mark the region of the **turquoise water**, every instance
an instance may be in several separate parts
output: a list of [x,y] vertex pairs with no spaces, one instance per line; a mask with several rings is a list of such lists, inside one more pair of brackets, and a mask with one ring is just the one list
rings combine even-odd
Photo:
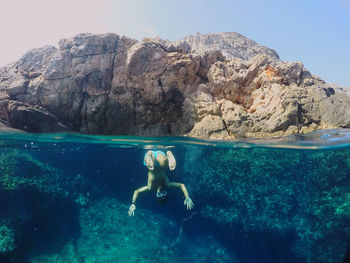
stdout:
[[[350,241],[350,130],[329,130],[305,135],[266,139],[254,139],[228,142],[222,141],[210,141],[179,137],[155,138],[94,136],[71,134],[45,134],[41,135],[4,133],[0,135],[0,262],[190,262],[341,262]],[[168,200],[164,203],[157,202],[154,192],[142,193],[137,201],[135,217],[128,217],[128,211],[134,190],[147,184],[147,170],[143,163],[143,156],[148,149],[172,150],[178,164],[175,171],[168,172],[170,181],[184,182],[195,205],[193,210],[186,210],[181,192],[175,189],[168,189]]]

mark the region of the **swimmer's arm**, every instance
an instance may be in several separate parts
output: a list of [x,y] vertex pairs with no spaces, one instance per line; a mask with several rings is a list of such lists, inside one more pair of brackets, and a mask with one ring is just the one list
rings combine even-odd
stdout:
[[149,187],[147,186],[143,186],[145,187],[142,187],[134,191],[134,192],[132,200],[132,204],[135,204],[138,197],[139,193],[141,193],[145,191],[149,190]]
[[185,198],[189,198],[189,195],[187,190],[184,184],[175,182],[169,182],[168,185],[168,187],[175,187],[180,188],[183,193],[185,197]]

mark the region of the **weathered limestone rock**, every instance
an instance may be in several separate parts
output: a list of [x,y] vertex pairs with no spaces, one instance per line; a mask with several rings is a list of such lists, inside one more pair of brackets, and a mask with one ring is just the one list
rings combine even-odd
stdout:
[[58,48],[48,46],[30,51],[16,62],[0,69],[0,119],[7,126],[31,132],[40,132],[73,131],[93,134],[138,135],[145,136],[184,135],[208,138],[230,138],[264,136],[309,132],[317,129],[343,127],[350,127],[350,93],[347,89],[327,84],[318,77],[314,76],[299,62],[287,63],[280,60],[276,52],[260,45],[236,33],[220,33],[189,36],[182,40],[173,42],[160,39],[145,39],[141,42],[114,34],[104,34],[100,35],[82,34],[60,41]]
[[39,106],[33,106],[17,101],[10,100],[0,100],[0,116],[8,122],[9,126],[14,127],[18,129],[26,131],[27,130],[34,132],[44,132],[67,131],[71,130],[63,124],[54,116],[48,112],[43,108]]
[[230,59],[233,58],[239,58],[243,60],[248,60],[255,56],[259,54],[265,54],[274,59],[279,59],[278,54],[273,50],[257,44],[257,43],[237,33],[231,32],[226,32],[222,33],[218,33],[200,34],[199,33],[185,37],[182,41],[180,41],[188,44],[192,53],[202,55],[209,51],[216,50],[220,50],[226,58]]

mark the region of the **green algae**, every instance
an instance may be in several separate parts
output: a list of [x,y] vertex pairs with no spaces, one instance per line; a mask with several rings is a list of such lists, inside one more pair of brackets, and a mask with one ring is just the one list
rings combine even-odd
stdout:
[[[213,152],[202,150],[199,157],[196,151],[196,165],[187,162],[184,171],[186,180],[191,186],[191,191],[196,192],[196,198],[201,198],[206,200],[202,213],[220,224],[225,224],[233,227],[238,224],[242,226],[246,232],[261,231],[267,231],[281,234],[286,233],[294,233],[296,240],[293,245],[296,253],[312,262],[339,262],[345,250],[347,237],[350,237],[350,204],[349,200],[350,192],[350,149],[319,151],[296,151],[265,149],[256,149],[217,150]],[[191,161],[191,150],[189,149],[187,155]],[[216,202],[216,200],[226,200],[223,202]]]
[[[129,218],[127,214],[128,206],[115,199],[106,198],[81,209],[80,216],[81,235],[72,243],[67,244],[62,250],[50,255],[42,255],[31,259],[31,263],[62,262],[68,262],[77,263],[81,262],[90,263],[94,262],[145,263],[151,262],[156,263],[167,262],[171,263],[182,262],[232,262],[232,260],[228,255],[227,249],[222,248],[212,236],[199,237],[200,243],[195,240],[191,240],[185,233],[180,237],[178,242],[174,242],[177,238],[180,227],[176,221],[170,220],[163,215],[159,214],[155,214],[147,210],[137,208],[137,215],[133,218]],[[207,241],[203,247],[203,239]],[[172,231],[175,235],[169,235]]]
[[[0,222],[0,244],[1,248],[0,253],[0,257],[4,262],[9,261],[24,261],[17,251],[30,249],[32,251],[36,250],[35,246],[35,242],[28,243],[29,233],[33,232],[33,237],[38,236],[45,236],[42,229],[51,228],[51,226],[56,224],[58,230],[61,225],[65,223],[65,219],[61,219],[59,223],[60,217],[56,215],[57,223],[54,219],[56,214],[59,215],[60,211],[66,207],[72,207],[73,202],[71,197],[73,193],[74,181],[71,176],[66,176],[60,171],[39,160],[32,155],[28,153],[14,149],[15,150],[8,150],[0,155],[0,197],[1,201]],[[48,231],[56,234],[56,236],[43,238],[47,243],[54,242],[61,238],[66,239],[58,234],[54,228]],[[48,216],[46,222],[42,217]]]
[[0,225],[0,253],[4,253],[13,251],[16,247],[15,240],[15,233],[14,229],[10,228],[6,225]]
[[[111,198],[96,199],[93,191],[87,192],[85,186],[88,182],[87,176],[70,174],[41,161],[30,154],[25,152],[14,150],[1,155],[0,162],[2,173],[0,180],[0,194],[4,196],[3,200],[11,200],[3,210],[0,216],[1,222],[7,222],[15,227],[9,228],[3,223],[0,227],[0,258],[5,261],[10,260],[38,263],[59,262],[126,262],[130,263],[155,262],[216,262],[233,262],[229,252],[219,244],[213,236],[209,235],[191,239],[185,232],[180,234],[181,226],[178,221],[172,220],[161,214],[155,214],[138,206],[136,218],[129,218],[127,214],[128,205]],[[80,232],[76,235],[69,233],[54,231],[46,237],[39,237],[42,242],[46,242],[54,246],[46,251],[37,249],[35,243],[24,250],[23,243],[28,242],[28,232],[35,237],[38,230],[45,229],[50,233],[53,227],[59,229],[66,229],[67,220],[76,221]],[[79,209],[78,218],[62,218],[63,209],[75,209]],[[33,224],[33,221],[44,222],[49,226]],[[46,216],[54,213],[53,217],[41,219],[42,214]],[[25,254],[25,258],[19,257],[20,251]]]
[[[141,162],[130,170],[130,162],[115,164],[124,168],[118,171],[113,165],[103,173],[98,170],[119,159],[128,160],[134,156],[142,159],[143,150],[130,148],[95,147],[91,151],[91,158],[84,162],[84,152],[79,145],[72,144],[55,151],[72,152],[63,162],[48,158],[39,159],[45,154],[32,154],[40,147],[20,150],[6,150],[0,156],[0,195],[2,206],[0,217],[0,243],[4,249],[0,253],[0,259],[8,258],[20,262],[227,262],[238,262],[234,255],[236,251],[229,249],[218,242],[218,237],[208,233],[195,237],[189,235],[187,226],[196,221],[199,216],[214,222],[215,227],[223,226],[227,235],[235,236],[242,232],[253,237],[257,233],[268,233],[273,237],[293,237],[292,249],[304,262],[339,262],[345,250],[346,243],[350,235],[350,151],[348,147],[330,150],[293,150],[266,148],[238,148],[198,146],[194,145],[174,148],[178,162],[175,178],[185,183],[196,206],[194,212],[187,214],[188,221],[171,218],[162,210],[155,212],[148,203],[138,206],[135,218],[128,218],[127,213],[132,192],[141,179],[134,181],[137,176],[144,177],[146,172]],[[23,248],[23,243],[33,237],[51,245],[50,249],[37,250],[34,245]],[[97,161],[95,148],[103,155],[107,150],[116,156],[102,158],[102,162]],[[73,169],[77,162],[83,162],[79,169]],[[16,256],[21,253],[26,256],[25,260]],[[49,216],[46,221],[40,219],[41,215]],[[49,153],[51,148],[44,143]],[[51,156],[56,157],[56,152],[51,152]],[[39,235],[40,230],[47,233]],[[71,164],[65,163],[72,158]],[[80,171],[86,165],[87,170]],[[76,226],[69,226],[72,221]],[[119,149],[118,154],[112,152]]]
[[64,193],[63,189],[55,181],[58,177],[57,171],[48,165],[43,163],[36,159],[30,154],[17,151],[12,151],[7,153],[0,156],[0,168],[1,172],[0,183],[2,190],[10,191],[25,187],[34,187],[43,192],[58,193]]

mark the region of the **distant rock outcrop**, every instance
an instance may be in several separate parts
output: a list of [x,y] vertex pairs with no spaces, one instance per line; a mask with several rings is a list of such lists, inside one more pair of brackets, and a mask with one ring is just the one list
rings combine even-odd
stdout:
[[279,59],[277,52],[264,46],[259,45],[255,42],[237,33],[232,32],[230,33],[222,33],[200,34],[191,35],[186,37],[179,42],[183,41],[189,44],[190,48],[192,54],[203,55],[210,51],[220,50],[227,59],[238,58],[245,60],[248,60],[259,54],[265,54],[272,58]]
[[30,51],[17,61],[0,69],[0,119],[10,127],[31,132],[40,132],[73,131],[92,134],[139,135],[148,136],[171,135],[185,135],[208,138],[230,138],[277,135],[308,132],[318,129],[344,127],[350,127],[350,98],[346,89],[338,88],[327,84],[318,77],[314,76],[300,63],[287,63],[280,60],[276,52],[260,45],[236,33],[221,33],[189,36],[179,41],[172,42],[159,39],[145,39],[141,42],[114,34],[93,35],[89,34],[81,34],[69,39],[60,40],[58,49],[50,46]]

